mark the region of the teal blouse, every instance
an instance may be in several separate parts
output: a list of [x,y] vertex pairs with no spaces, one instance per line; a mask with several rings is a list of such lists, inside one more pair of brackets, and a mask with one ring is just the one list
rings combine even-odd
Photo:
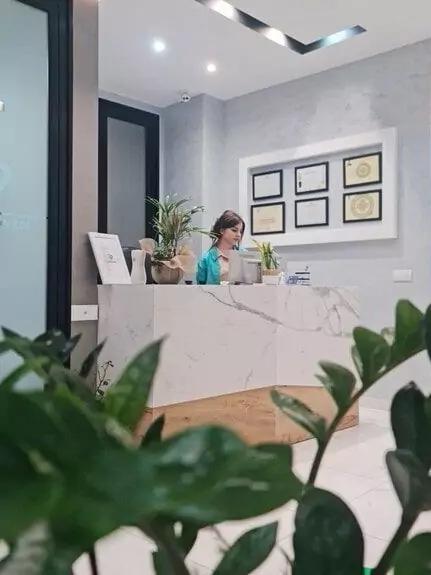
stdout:
[[202,256],[198,262],[197,267],[197,283],[201,285],[216,285],[220,284],[220,266],[219,255],[217,247],[213,247],[206,251]]

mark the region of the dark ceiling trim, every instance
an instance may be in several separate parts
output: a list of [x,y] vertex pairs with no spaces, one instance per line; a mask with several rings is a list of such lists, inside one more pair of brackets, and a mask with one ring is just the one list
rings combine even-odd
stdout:
[[298,40],[242,11],[225,0],[194,0],[213,11],[258,33],[270,40],[282,46],[286,47],[299,54],[304,55],[322,48],[336,44],[347,40],[362,33],[366,32],[366,29],[359,25],[353,26],[327,36],[321,38],[308,44],[304,44]]

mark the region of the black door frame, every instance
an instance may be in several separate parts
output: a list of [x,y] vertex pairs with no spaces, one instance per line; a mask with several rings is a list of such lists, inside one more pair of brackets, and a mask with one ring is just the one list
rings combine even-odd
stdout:
[[[160,120],[159,115],[103,99],[99,99],[99,185],[98,232],[107,233],[108,209],[108,120],[112,118],[144,127],[146,131],[145,163],[146,169],[145,195],[154,199],[159,200],[160,178],[159,174],[160,158]],[[146,208],[146,237],[154,238],[153,220],[156,214],[156,209],[149,203]]]
[[70,335],[71,311],[71,262],[72,250],[71,246],[72,214],[72,101],[73,71],[73,25],[72,0],[17,0],[22,3],[46,12],[48,17],[49,85],[48,167],[48,227],[47,304],[46,325],[47,329],[61,329],[66,335]]

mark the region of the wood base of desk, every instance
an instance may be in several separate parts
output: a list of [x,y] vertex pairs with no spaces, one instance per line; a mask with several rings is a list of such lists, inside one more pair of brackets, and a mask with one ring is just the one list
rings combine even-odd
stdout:
[[[272,387],[243,391],[227,395],[209,398],[149,409],[138,426],[136,433],[138,437],[143,436],[151,423],[163,413],[166,417],[164,436],[167,437],[190,427],[205,425],[219,425],[227,427],[233,430],[248,443],[253,444],[271,442],[294,444],[309,439],[311,435],[294,423],[272,403],[270,395],[271,390],[276,389],[282,393],[286,393],[299,399],[306,404],[314,411],[331,421],[335,414],[335,407],[331,398],[325,389],[321,387],[274,386]],[[343,419],[339,425],[338,430],[356,426],[359,422],[359,410],[357,404]]]

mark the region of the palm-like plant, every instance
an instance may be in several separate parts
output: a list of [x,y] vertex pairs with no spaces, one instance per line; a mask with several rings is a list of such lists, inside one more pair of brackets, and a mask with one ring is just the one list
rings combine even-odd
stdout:
[[279,264],[278,257],[272,246],[270,242],[264,242],[260,243],[255,240],[253,240],[256,245],[261,257],[262,265],[265,270],[276,270],[279,268]]
[[180,242],[185,239],[191,237],[194,233],[209,234],[204,230],[194,225],[192,221],[193,216],[204,211],[204,206],[194,206],[192,209],[184,207],[190,199],[183,199],[177,200],[168,196],[164,200],[159,200],[152,198],[148,198],[148,201],[156,210],[157,215],[153,218],[153,226],[158,238],[158,245],[153,255],[154,259],[159,261],[171,259],[177,255]]

